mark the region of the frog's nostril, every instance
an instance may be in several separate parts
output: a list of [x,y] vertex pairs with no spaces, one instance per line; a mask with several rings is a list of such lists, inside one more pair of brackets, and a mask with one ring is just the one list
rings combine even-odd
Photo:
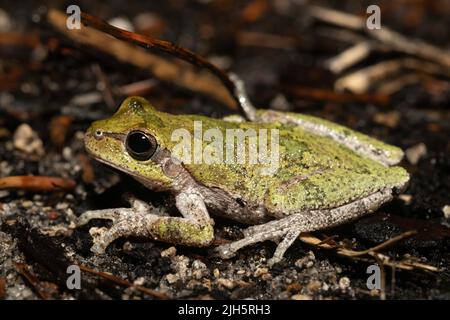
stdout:
[[95,129],[94,136],[96,139],[101,139],[103,136],[103,131],[99,129],[97,129],[96,131]]

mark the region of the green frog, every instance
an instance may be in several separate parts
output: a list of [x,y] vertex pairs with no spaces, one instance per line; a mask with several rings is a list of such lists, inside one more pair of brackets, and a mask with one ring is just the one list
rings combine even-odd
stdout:
[[374,211],[404,189],[410,177],[404,169],[396,165],[403,157],[402,150],[337,124],[308,115],[270,110],[255,110],[250,122],[239,116],[230,116],[218,119],[197,115],[173,115],[156,110],[148,101],[140,97],[128,97],[111,118],[94,122],[85,134],[85,145],[88,152],[94,159],[128,174],[151,190],[169,192],[173,198],[181,216],[171,216],[138,199],[131,199],[131,207],[87,211],[79,217],[78,225],[84,225],[92,219],[110,219],[113,223],[111,228],[91,232],[94,237],[93,253],[102,254],[110,243],[119,237],[138,236],[175,244],[199,247],[210,246],[214,239],[214,216],[221,216],[247,225],[242,239],[215,247],[215,251],[221,258],[230,258],[243,247],[267,240],[274,240],[278,245],[272,258],[268,261],[269,265],[279,262],[286,251],[301,233],[333,227]]

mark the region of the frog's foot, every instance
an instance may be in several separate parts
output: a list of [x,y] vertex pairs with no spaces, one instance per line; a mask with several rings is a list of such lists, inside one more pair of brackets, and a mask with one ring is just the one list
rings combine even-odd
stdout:
[[147,229],[147,225],[149,221],[157,219],[160,215],[159,211],[150,205],[140,200],[131,197],[129,200],[132,206],[131,208],[120,208],[97,210],[87,211],[80,216],[77,221],[77,226],[81,226],[86,224],[93,219],[103,219],[112,220],[113,225],[110,229],[102,228],[92,228],[90,232],[93,237],[93,244],[91,251],[97,254],[103,254],[108,245],[118,238],[125,236],[145,236],[148,234]]
[[385,189],[372,194],[366,197],[336,208],[310,211],[297,213],[290,215],[278,220],[273,220],[267,223],[250,227],[244,231],[244,238],[231,243],[216,247],[215,251],[224,259],[234,256],[237,251],[243,247],[267,240],[271,240],[277,242],[281,239],[273,257],[268,261],[269,265],[273,265],[281,260],[285,252],[302,232],[309,232],[335,226],[356,218],[364,214],[372,212],[385,202],[392,199],[392,189]]
[[113,225],[110,229],[102,228],[94,228],[90,230],[94,244],[90,250],[97,254],[102,254],[108,245],[118,238],[126,236],[133,236],[146,237],[170,243],[201,247],[209,245],[214,240],[214,234],[213,223],[209,216],[205,205],[201,196],[195,193],[181,193],[176,196],[176,205],[183,217],[177,217],[165,216],[157,209],[142,201],[132,198],[131,200],[132,208],[120,208],[88,211],[84,213],[78,218],[77,225],[81,226],[93,219],[107,219],[112,220]]
[[269,267],[281,261],[286,251],[300,234],[302,230],[298,230],[297,226],[290,226],[286,227],[286,221],[278,220],[277,223],[268,223],[268,225],[260,225],[258,231],[251,234],[240,240],[214,248],[221,258],[227,259],[234,256],[237,251],[242,248],[249,245],[264,241],[271,240],[278,243],[276,250],[272,258],[268,260]]

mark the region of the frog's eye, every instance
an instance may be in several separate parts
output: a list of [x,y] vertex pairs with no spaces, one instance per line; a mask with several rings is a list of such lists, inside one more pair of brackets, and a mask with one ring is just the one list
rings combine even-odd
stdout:
[[156,139],[152,136],[141,131],[131,131],[126,138],[125,144],[127,152],[135,159],[140,161],[144,161],[150,159],[155,152],[157,148],[157,144]]

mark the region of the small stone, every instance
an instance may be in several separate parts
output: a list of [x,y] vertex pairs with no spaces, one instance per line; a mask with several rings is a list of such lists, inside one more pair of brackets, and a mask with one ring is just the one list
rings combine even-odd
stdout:
[[306,264],[308,261],[308,257],[306,256],[296,260],[294,264],[297,267],[301,269],[303,269]]
[[133,23],[136,27],[136,29],[139,33],[143,33],[148,34],[154,36],[159,35],[164,31],[166,27],[166,23],[159,16],[152,12],[144,12],[136,15],[133,19]]
[[245,274],[247,272],[243,269],[241,269],[237,271],[236,274],[241,275]]
[[420,143],[408,149],[405,151],[405,155],[407,159],[411,164],[416,165],[422,157],[423,158],[427,153],[427,149],[425,144],[424,143]]
[[179,276],[175,274],[170,273],[166,275],[166,279],[170,285],[171,284],[172,284],[178,281],[179,280]]
[[272,275],[269,273],[265,273],[267,274],[263,274],[261,277],[262,280],[264,281],[268,281],[272,280]]
[[307,267],[305,268],[311,268],[314,264],[314,262],[312,261],[308,261],[305,266]]
[[47,215],[48,219],[51,220],[57,220],[59,217],[59,213],[53,210],[52,210],[48,212]]
[[214,277],[218,278],[220,276],[220,272],[216,267],[213,271],[213,273]]
[[177,251],[175,247],[173,246],[165,250],[161,251],[160,255],[162,256],[160,257],[171,257],[176,255]]
[[221,278],[217,279],[217,282],[221,285],[231,290],[232,289],[235,287],[235,283],[232,280],[228,279]]
[[11,19],[9,15],[5,10],[0,8],[0,32],[7,32],[12,31],[12,23]]
[[346,290],[350,285],[350,279],[347,277],[343,277],[341,278],[340,278],[339,282],[339,286],[341,290]]
[[273,109],[281,111],[286,111],[290,110],[290,105],[285,96],[281,94],[278,94],[270,103],[271,109]]
[[31,127],[27,124],[21,124],[16,130],[14,134],[13,141],[14,148],[23,152],[27,154],[33,154],[41,156],[44,154],[43,142],[39,137],[36,132],[33,131]]
[[192,268],[194,269],[193,273],[192,273],[194,277],[198,280],[202,279],[203,278],[209,274],[209,271],[207,267],[204,263],[199,260],[194,260],[192,264]]
[[313,280],[309,282],[306,288],[310,291],[313,292],[317,291],[322,287],[322,283],[320,281],[316,280]]
[[4,190],[0,190],[0,198],[3,198],[8,197],[10,193],[8,192],[10,191]]
[[410,205],[413,197],[411,196],[413,195],[404,194],[402,194],[398,196],[399,198],[400,199],[404,201],[406,205]]
[[445,205],[442,209],[445,219],[450,219],[450,205]]
[[68,147],[64,147],[62,151],[62,155],[65,160],[69,160],[73,158],[72,150]]
[[268,273],[268,268],[264,267],[260,267],[262,268],[257,268],[255,272],[254,273],[254,277],[259,277],[263,275]]
[[127,17],[123,16],[118,16],[120,17],[115,17],[109,20],[108,21],[109,24],[116,27],[127,31],[134,32],[134,27],[132,23]]
[[31,208],[34,204],[35,203],[29,200],[26,200],[22,202],[22,207],[26,209],[27,209]]
[[310,296],[301,294],[296,294],[291,297],[292,300],[312,300],[312,298]]
[[123,244],[122,249],[125,251],[129,251],[127,252],[133,251],[134,247],[132,243],[128,241],[127,241]]
[[145,278],[143,277],[138,277],[137,279],[133,281],[133,284],[139,286],[143,286],[145,282]]
[[56,209],[59,210],[66,210],[68,208],[68,204],[64,202],[60,202],[62,203],[58,203],[56,206]]
[[389,111],[391,112],[381,113],[376,113],[373,119],[376,123],[387,126],[388,127],[393,128],[397,127],[398,124],[401,118],[401,116],[400,112],[396,111]]

